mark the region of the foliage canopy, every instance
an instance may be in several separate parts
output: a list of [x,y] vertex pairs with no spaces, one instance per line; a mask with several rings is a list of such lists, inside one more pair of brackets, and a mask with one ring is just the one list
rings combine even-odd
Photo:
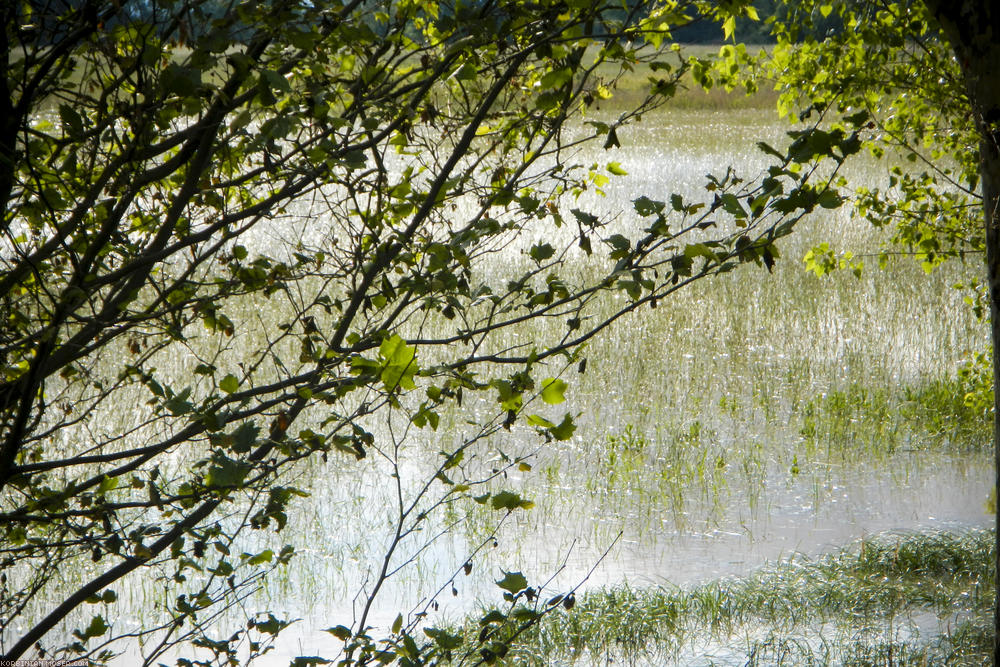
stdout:
[[[523,464],[515,452],[492,469],[477,455],[485,438],[520,423],[546,439],[571,438],[574,416],[563,409],[566,368],[584,368],[583,344],[621,317],[695,281],[748,263],[770,268],[780,256],[776,244],[805,213],[842,202],[830,185],[840,164],[859,149],[868,114],[854,110],[834,122],[797,130],[787,151],[764,146],[774,165],[750,181],[733,172],[708,178],[704,202],[660,192],[641,197],[619,218],[582,209],[578,197],[625,173],[619,163],[576,165],[574,152],[586,141],[617,149],[623,128],[670,97],[688,71],[708,86],[712,64],[672,50],[671,29],[708,17],[731,35],[737,18],[757,15],[749,2],[544,2],[304,1],[210,3],[194,0],[53,2],[5,3],[0,81],[0,195],[4,199],[0,285],[0,472],[2,525],[0,611],[6,659],[34,654],[106,661],[127,642],[145,639],[144,663],[194,645],[224,659],[263,653],[287,622],[264,613],[220,629],[219,615],[243,601],[269,571],[293,558],[292,546],[245,551],[245,532],[281,531],[300,492],[289,480],[297,465],[382,466],[398,497],[387,549],[351,626],[333,625],[346,664],[423,663],[455,655],[471,662],[496,660],[519,633],[573,595],[543,602],[521,573],[509,572],[497,583],[510,607],[487,618],[475,647],[433,627],[418,636],[421,614],[399,619],[386,639],[369,636],[369,614],[384,581],[404,562],[403,550],[443,507],[477,501],[504,516],[531,503],[498,485],[506,468]],[[465,435],[445,442],[433,471],[406,469],[400,453],[414,429],[436,430],[448,409],[474,403]],[[115,622],[116,588],[144,575],[171,593],[161,617],[136,631]],[[620,76],[642,66],[650,69],[644,100],[616,115],[598,112]],[[508,332],[538,322],[534,340],[517,342]]]
[[[803,114],[859,108],[872,118],[872,137],[865,143],[876,156],[887,158],[892,166],[888,189],[858,191],[857,210],[875,225],[890,227],[895,233],[882,258],[900,250],[915,255],[929,273],[947,257],[986,256],[986,279],[973,282],[969,303],[981,317],[990,316],[992,359],[983,354],[965,372],[974,385],[966,397],[967,404],[993,414],[997,487],[1000,491],[1000,392],[995,390],[1000,376],[1000,359],[995,352],[1000,344],[1000,231],[996,215],[1000,207],[1000,47],[1000,12],[995,3],[976,0],[915,2],[791,2],[788,21],[774,21],[779,45],[769,69],[786,91],[781,107],[786,113],[798,105]],[[847,253],[838,257],[828,246],[812,251],[806,262],[817,274],[849,265],[860,271],[860,263]],[[815,19],[836,13],[847,29],[821,41],[807,37]],[[1000,662],[1000,598],[994,614],[994,662]],[[993,571],[1000,582],[1000,555]]]

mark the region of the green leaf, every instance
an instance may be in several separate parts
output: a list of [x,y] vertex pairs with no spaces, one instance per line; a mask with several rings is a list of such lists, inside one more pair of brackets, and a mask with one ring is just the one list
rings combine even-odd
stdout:
[[705,244],[701,243],[687,244],[684,249],[684,256],[693,259],[699,257],[703,257],[711,261],[718,261],[718,256]]
[[279,73],[275,71],[266,69],[261,72],[262,82],[266,82],[269,88],[283,93],[287,93],[291,92],[291,88],[287,79]]
[[615,128],[611,127],[608,132],[608,135],[603,147],[606,150],[613,148],[620,147],[621,144],[619,139]]
[[555,253],[554,248],[548,243],[536,244],[531,248],[529,253],[531,258],[536,262],[540,263],[541,262],[552,257]]
[[482,626],[498,623],[503,623],[507,618],[500,610],[492,609],[479,620],[479,624]]
[[103,635],[108,631],[109,627],[101,615],[94,616],[84,632],[85,637],[88,638],[98,637]]
[[555,378],[549,378],[542,381],[542,388],[541,397],[544,402],[553,405],[561,403],[565,400],[564,393],[569,385],[566,382]]
[[726,18],[723,24],[724,35],[727,40],[732,37],[734,33],[736,23],[735,22],[735,16],[730,16]]
[[664,202],[653,200],[645,196],[641,196],[633,201],[633,206],[636,212],[641,216],[645,217],[661,213],[665,206]]
[[161,84],[168,95],[176,95],[180,97],[188,97],[194,95],[202,84],[202,74],[201,70],[193,67],[183,66],[177,63],[170,63],[163,71],[161,77]]
[[818,196],[818,203],[822,208],[833,209],[840,207],[843,202],[843,200],[835,189],[826,189]]
[[552,92],[544,92],[535,99],[535,106],[541,111],[548,111],[554,109],[559,105],[561,98],[559,94]]
[[614,234],[604,241],[614,249],[610,254],[611,259],[618,260],[627,256],[631,247],[631,243],[627,238],[620,234]]
[[78,112],[70,106],[66,104],[59,105],[59,113],[60,119],[64,128],[70,136],[78,136],[83,134],[83,122],[82,118]]
[[[189,387],[175,395],[170,395],[164,403],[165,407],[175,416],[186,414],[191,411],[193,407],[190,401],[187,400],[191,393],[191,388]],[[167,392],[171,393],[168,387]]]
[[252,422],[245,422],[238,427],[233,433],[233,442],[231,446],[232,450],[237,453],[248,453],[255,443],[259,434],[259,427]]
[[504,571],[504,578],[495,582],[500,588],[509,591],[512,595],[527,588],[527,581],[521,572],[508,572]]
[[415,388],[414,375],[420,370],[416,361],[416,347],[409,345],[396,333],[382,341],[379,352],[384,364],[380,377],[387,391],[391,392],[399,388],[407,390]]
[[97,489],[97,493],[100,495],[104,494],[118,487],[119,481],[118,477],[111,477],[104,475],[101,480]]
[[621,167],[620,163],[616,162],[609,162],[606,168],[608,172],[614,175],[619,176],[627,176],[628,172]]
[[589,227],[594,227],[601,221],[596,215],[577,209],[571,209],[571,212],[579,222]]
[[218,453],[213,459],[213,463],[205,477],[205,484],[210,487],[237,487],[243,482],[250,470],[249,464],[233,460]]
[[869,112],[865,109],[862,109],[852,114],[844,116],[844,120],[858,129],[867,123],[871,117]]
[[268,549],[261,552],[248,558],[246,562],[250,565],[258,565],[271,562],[273,559],[274,555],[273,551]]
[[476,79],[479,73],[476,67],[471,62],[467,62],[457,69],[453,75],[458,80],[470,81]]
[[540,416],[541,415],[532,414],[527,417],[527,423],[530,425],[548,429],[555,427],[554,423]]
[[561,87],[572,79],[572,70],[568,67],[552,71],[545,74],[541,79],[539,85],[542,90],[547,90]]
[[445,452],[440,453],[445,457],[445,461],[442,467],[445,471],[456,467],[463,461],[465,453],[465,449],[459,449],[450,454]]
[[233,374],[228,374],[219,382],[219,388],[228,394],[235,393],[239,388],[239,381]]
[[723,209],[738,219],[742,219],[747,217],[747,213],[738,198],[733,193],[726,193],[721,196],[721,204]]
[[789,148],[789,157],[796,162],[804,163],[818,156],[828,156],[832,154],[831,150],[837,134],[813,128],[809,130],[787,133],[794,138]]
[[493,495],[491,502],[491,507],[495,510],[505,510],[512,511],[516,509],[530,509],[535,506],[532,501],[524,499],[519,495],[515,493],[507,491],[501,491]]
[[313,667],[320,665],[331,664],[333,661],[317,656],[297,656],[290,662],[290,667]]
[[549,431],[556,440],[564,441],[569,439],[575,431],[576,427],[571,416],[567,413],[559,425],[549,429]]
[[462,644],[462,636],[454,634],[442,629],[434,628],[425,628],[424,633],[433,640],[440,647],[446,651],[450,651],[459,648]]
[[[513,618],[519,622],[530,622],[541,618],[541,613],[524,606],[519,606],[512,611],[511,616]],[[530,593],[526,593],[526,597],[530,597]]]
[[323,631],[328,633],[341,640],[345,641],[351,637],[352,633],[350,629],[342,625],[337,626],[325,629]]
[[15,546],[20,546],[28,541],[28,535],[23,526],[14,526],[7,531],[7,540]]
[[510,411],[517,411],[522,407],[523,401],[522,392],[515,390],[514,386],[509,382],[505,380],[493,380],[492,385],[496,387],[498,391],[498,395],[497,400],[503,410]]
[[757,143],[757,147],[762,151],[767,154],[771,155],[777,158],[782,161],[785,161],[786,156],[765,142],[762,141]]

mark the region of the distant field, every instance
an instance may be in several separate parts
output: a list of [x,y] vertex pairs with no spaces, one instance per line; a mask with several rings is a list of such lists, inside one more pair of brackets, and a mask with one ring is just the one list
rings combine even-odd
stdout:
[[[713,110],[740,109],[775,109],[778,95],[771,87],[767,86],[749,96],[741,87],[728,92],[717,85],[706,91],[694,81],[689,73],[682,80],[673,98],[666,102],[665,109],[709,109]],[[654,73],[646,65],[641,65],[620,77],[613,91],[615,96],[606,104],[613,109],[632,107],[641,100],[648,86],[648,77],[655,74],[662,77],[663,73]],[[718,56],[722,44],[681,45],[679,54],[668,54],[662,59],[676,65],[681,58],[686,59],[692,56],[699,58],[710,58]],[[768,46],[747,45],[748,52],[755,55]],[[614,73],[613,68],[609,66],[597,73],[610,78]]]

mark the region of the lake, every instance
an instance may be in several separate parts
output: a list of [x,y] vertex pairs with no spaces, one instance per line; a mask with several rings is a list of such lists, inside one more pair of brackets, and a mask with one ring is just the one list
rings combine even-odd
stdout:
[[[580,426],[569,441],[544,444],[529,428],[517,427],[477,446],[467,465],[489,470],[506,456],[525,456],[531,470],[513,469],[496,483],[534,501],[534,509],[515,511],[497,527],[498,513],[470,502],[440,513],[426,530],[405,540],[391,566],[404,566],[382,591],[368,619],[378,637],[397,615],[427,611],[427,624],[456,621],[482,603],[500,600],[495,581],[513,569],[554,592],[576,586],[688,586],[730,575],[743,575],[791,553],[824,554],[876,532],[989,527],[988,496],[993,483],[988,428],[937,422],[929,416],[945,409],[959,366],[987,344],[987,328],[975,319],[952,284],[983,273],[978,260],[947,264],[927,276],[913,260],[899,259],[880,271],[876,256],[885,235],[841,212],[820,211],[779,244],[782,256],[772,273],[751,266],[697,284],[616,323],[586,349],[587,373],[566,369],[567,401],[544,413],[553,419],[570,410]],[[321,629],[352,622],[360,612],[359,592],[372,583],[390,535],[395,496],[388,461],[338,459],[299,470],[298,484],[313,495],[303,500],[282,537],[300,552],[280,578],[271,578],[255,605],[298,620],[264,664],[278,665],[296,654],[333,656],[339,643]],[[754,145],[761,138],[780,146],[785,126],[773,122],[769,111],[677,111],[646,117],[642,126],[622,134],[621,149],[581,154],[581,162],[615,160],[630,174],[605,186],[606,197],[590,192],[570,204],[616,217],[624,233],[637,228],[630,201],[639,196],[701,198],[705,174],[733,164],[752,177],[768,164]],[[415,492],[440,449],[457,445],[470,429],[464,419],[490,406],[466,403],[464,410],[445,414],[438,432],[409,431],[396,451],[404,497]],[[821,240],[868,258],[860,279],[846,270],[821,279],[806,272],[800,258]],[[854,183],[881,183],[884,166],[863,158],[849,172]],[[497,276],[523,259],[523,245],[494,260]],[[547,332],[526,327],[509,334],[506,344],[531,341]],[[367,426],[381,438],[400,425],[373,422]],[[455,577],[474,551],[472,572]]]
[[[469,500],[446,501],[448,487],[432,480],[440,455],[478,437],[477,419],[492,419],[497,407],[487,396],[444,411],[436,432],[375,413],[362,425],[376,437],[368,458],[337,455],[301,464],[286,480],[310,494],[296,501],[283,532],[247,531],[234,549],[254,553],[291,543],[299,555],[263,581],[262,590],[230,610],[220,628],[239,628],[258,610],[297,621],[257,664],[277,667],[297,655],[335,656],[341,643],[323,629],[357,623],[363,614],[374,637],[385,636],[397,615],[428,625],[452,624],[502,596],[496,584],[507,572],[520,571],[543,597],[576,588],[580,592],[608,587],[684,589],[725,577],[742,577],[791,554],[826,555],[860,538],[887,532],[962,530],[992,526],[989,497],[993,482],[989,427],[960,409],[962,388],[955,375],[964,362],[987,347],[988,332],[952,285],[983,273],[979,259],[948,263],[926,276],[917,262],[901,257],[879,270],[877,256],[887,235],[841,211],[819,210],[779,244],[782,255],[772,271],[751,265],[692,285],[615,322],[573,361],[553,361],[537,372],[566,380],[565,403],[531,406],[552,423],[571,413],[578,426],[570,439],[547,443],[521,422],[475,443],[458,469],[469,479],[491,479],[489,488],[514,492],[534,505],[508,513]],[[649,115],[635,128],[619,131],[622,147],[606,151],[594,145],[575,156],[581,164],[616,162],[628,175],[564,200],[563,209],[578,207],[610,220],[610,230],[634,237],[643,227],[631,204],[635,198],[705,200],[706,173],[722,174],[729,165],[753,179],[770,164],[755,142],[783,146],[785,129],[768,110],[673,109]],[[149,628],[178,596],[165,565],[162,581],[133,575],[118,588],[116,631]],[[320,247],[329,231],[303,206],[245,240],[250,251],[280,248],[289,239]],[[499,283],[528,266],[530,244],[573,234],[541,225],[517,243],[475,260],[481,276]],[[226,311],[248,338],[219,352],[220,365],[250,346],[260,346],[281,302],[276,299]],[[855,252],[869,267],[858,277],[846,270],[820,278],[806,271],[801,257],[820,241]],[[132,427],[140,438],[145,412],[101,408],[84,427],[113,434]],[[495,349],[513,348],[562,335],[543,321],[508,330],[491,343]],[[199,360],[174,352],[155,358],[162,377],[189,377]],[[417,497],[413,512],[430,512],[422,528],[394,541],[395,516]],[[853,184],[882,184],[884,166],[861,156],[848,172]],[[368,609],[365,604],[383,566],[394,572]],[[704,664],[707,648],[680,653],[678,664]],[[566,272],[593,272],[576,251],[569,256]],[[625,296],[611,297],[588,316],[606,317]],[[142,406],[149,391],[138,384],[121,392]],[[722,664],[744,664],[745,656],[723,650]],[[118,658],[121,665],[137,663],[138,651]],[[182,472],[188,461],[180,456],[170,464]],[[88,571],[60,573],[70,582]],[[422,365],[434,358],[418,349]]]

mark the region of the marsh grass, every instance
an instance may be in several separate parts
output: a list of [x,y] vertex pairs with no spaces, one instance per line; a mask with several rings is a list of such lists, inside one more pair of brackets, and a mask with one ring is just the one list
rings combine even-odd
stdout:
[[626,664],[855,665],[987,665],[991,643],[990,616],[994,597],[992,572],[994,533],[985,529],[956,533],[884,534],[859,541],[835,553],[818,558],[791,556],[746,577],[717,580],[688,589],[655,587],[635,588],[623,585],[582,594],[573,610],[554,610],[518,648],[513,664],[595,664],[609,660]]
[[984,451],[990,446],[991,422],[989,416],[966,403],[965,396],[971,388],[959,377],[951,378],[937,378],[916,386],[905,386],[894,391],[885,387],[872,388],[860,383],[854,383],[845,388],[820,395],[807,402],[802,409],[801,433],[810,452],[839,443],[842,447],[849,444],[851,449],[877,455],[889,454],[902,447],[912,450],[941,449],[961,452]]
[[763,492],[763,478],[760,473],[766,463],[762,458],[763,450],[758,442],[721,443],[715,431],[695,420],[686,425],[668,424],[648,436],[629,423],[622,431],[608,434],[603,442],[596,443],[586,457],[596,464],[584,484],[590,498],[604,515],[612,515],[627,506],[632,524],[639,530],[656,531],[662,513],[676,528],[686,529],[698,521],[691,518],[705,514],[711,517],[724,515],[731,488],[739,488],[746,502],[756,505]]
[[[707,90],[697,83],[689,71],[681,78],[672,97],[665,101],[662,110],[710,110],[714,111],[739,110],[776,110],[779,93],[767,85],[749,94],[742,88],[728,90],[716,84]],[[611,89],[613,96],[599,104],[600,108],[617,111],[632,108],[644,98],[650,87],[650,78],[662,78],[663,72],[654,72],[646,64],[640,63],[620,73],[617,64],[601,65],[595,72],[599,79],[615,82]],[[691,58],[710,60],[718,57],[722,44],[677,44],[676,51],[665,53],[659,60],[675,66]],[[769,47],[764,45],[747,46],[747,52],[752,56]]]

